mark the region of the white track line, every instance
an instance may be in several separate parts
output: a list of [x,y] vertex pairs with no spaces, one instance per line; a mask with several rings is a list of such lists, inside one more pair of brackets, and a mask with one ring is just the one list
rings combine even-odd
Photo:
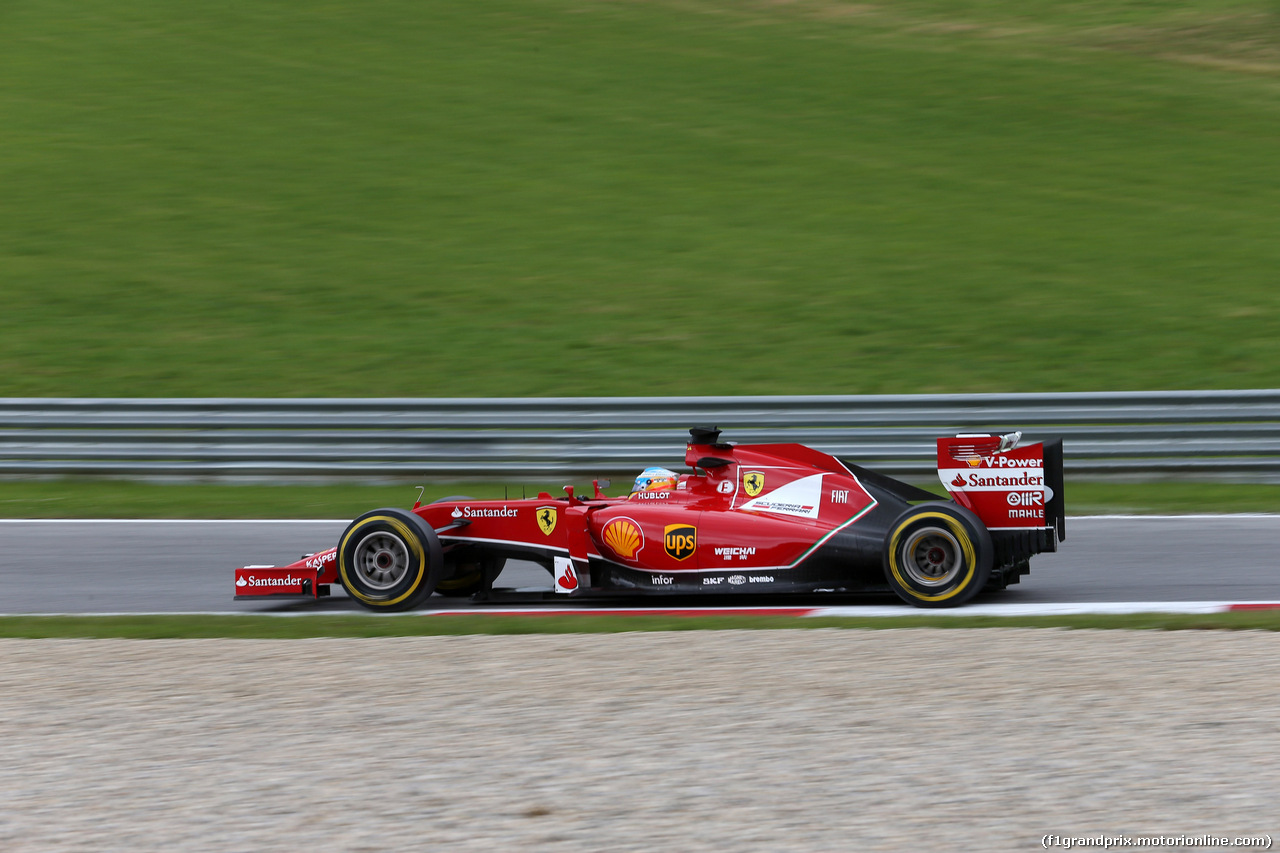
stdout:
[[877,617],[915,615],[978,616],[1041,616],[1064,615],[1160,613],[1179,614],[1200,614],[1219,613],[1248,609],[1280,609],[1280,602],[1166,602],[1114,602],[977,604],[945,609],[921,609],[892,606],[871,606],[865,607],[847,606],[816,608],[806,615],[810,617]]
[[449,609],[412,611],[407,613],[384,614],[360,611],[207,611],[161,612],[61,613],[3,613],[0,617],[87,616],[259,616],[292,617],[317,615],[361,618],[399,616],[569,615],[665,615],[731,613],[754,613],[767,616],[778,611],[797,612],[797,617],[1002,616],[1028,616],[1134,614],[1141,613],[1204,614],[1267,609],[1280,610],[1280,601],[1253,601],[1247,602],[1202,601],[1198,602],[1090,602],[1068,603],[981,604],[941,609],[925,609],[902,605],[886,605],[815,607],[810,608],[785,606],[661,607],[584,608],[542,607]]

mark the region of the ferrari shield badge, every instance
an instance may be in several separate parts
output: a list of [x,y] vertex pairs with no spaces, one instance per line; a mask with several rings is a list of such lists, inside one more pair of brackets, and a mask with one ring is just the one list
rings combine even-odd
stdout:
[[743,474],[743,484],[746,494],[750,497],[756,497],[763,489],[765,482],[765,474],[759,471],[748,471]]
[[558,514],[555,507],[546,506],[537,508],[536,515],[537,523],[540,529],[545,535],[550,536],[556,527]]

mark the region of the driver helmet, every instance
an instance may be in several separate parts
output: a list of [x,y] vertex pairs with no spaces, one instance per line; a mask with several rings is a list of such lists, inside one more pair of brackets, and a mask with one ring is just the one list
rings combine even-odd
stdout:
[[632,494],[643,492],[658,491],[665,491],[674,489],[678,480],[678,475],[674,472],[661,467],[648,467],[636,479],[632,490]]

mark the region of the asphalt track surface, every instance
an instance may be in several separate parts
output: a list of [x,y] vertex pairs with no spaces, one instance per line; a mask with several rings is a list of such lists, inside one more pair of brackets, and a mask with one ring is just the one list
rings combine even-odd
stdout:
[[[335,586],[333,598],[319,602],[235,601],[232,569],[247,564],[284,564],[335,543],[346,521],[55,521],[0,520],[0,613],[285,612],[362,610]],[[1085,517],[1068,519],[1068,537],[1058,553],[1033,557],[1031,574],[1018,585],[977,600],[994,604],[1091,602],[1280,601],[1280,516],[1234,515],[1163,517]],[[802,602],[792,598],[752,598],[718,599],[723,604],[881,605],[898,602],[892,596],[809,596]],[[549,575],[534,564],[510,563],[499,580],[499,586],[549,587]],[[702,599],[655,597],[629,600],[630,606],[713,603]],[[433,596],[428,608],[481,608],[487,606]],[[556,605],[570,605],[570,599],[557,599]]]

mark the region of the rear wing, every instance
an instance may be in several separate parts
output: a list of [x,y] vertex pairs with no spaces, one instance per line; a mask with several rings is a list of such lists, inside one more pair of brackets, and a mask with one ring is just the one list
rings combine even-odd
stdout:
[[1063,490],[1063,455],[1061,438],[1019,446],[1020,432],[1004,435],[970,434],[938,439],[937,470],[941,481],[955,502],[973,511],[990,530],[1053,530],[1058,540],[1065,540],[1065,504]]

